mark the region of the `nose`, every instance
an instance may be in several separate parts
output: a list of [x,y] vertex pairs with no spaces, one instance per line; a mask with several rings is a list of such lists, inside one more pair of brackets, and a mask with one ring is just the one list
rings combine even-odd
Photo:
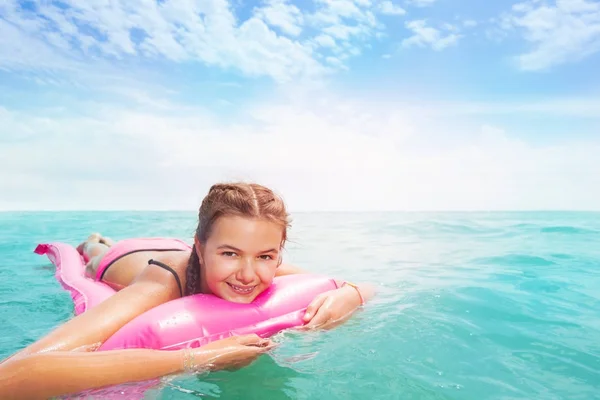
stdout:
[[252,283],[255,279],[256,274],[254,270],[253,259],[245,259],[242,264],[236,275],[236,279],[242,284],[247,285]]

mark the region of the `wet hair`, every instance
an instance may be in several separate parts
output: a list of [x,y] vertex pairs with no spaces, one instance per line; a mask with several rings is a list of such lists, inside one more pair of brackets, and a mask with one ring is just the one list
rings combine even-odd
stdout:
[[[278,224],[282,227],[282,247],[287,239],[287,229],[290,225],[290,219],[283,200],[267,187],[253,183],[221,183],[213,185],[203,200],[198,213],[198,223],[195,234],[200,243],[205,243],[210,235],[213,224],[222,216],[237,216],[266,219]],[[185,295],[190,295],[198,293],[200,289],[200,262],[195,249],[193,247],[186,271],[186,284]]]

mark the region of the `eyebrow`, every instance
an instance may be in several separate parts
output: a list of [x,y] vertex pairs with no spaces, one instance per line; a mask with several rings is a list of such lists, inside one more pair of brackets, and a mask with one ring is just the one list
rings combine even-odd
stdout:
[[[218,245],[217,249],[230,249],[239,252],[243,252],[242,250],[235,247],[227,244],[224,244],[219,246]],[[277,252],[278,250],[274,248],[273,248],[266,250],[258,252],[261,254],[266,253]]]

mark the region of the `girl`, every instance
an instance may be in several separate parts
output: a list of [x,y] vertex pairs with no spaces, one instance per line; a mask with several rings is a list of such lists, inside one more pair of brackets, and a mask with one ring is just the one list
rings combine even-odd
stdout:
[[[302,272],[296,268],[282,263],[281,251],[287,238],[288,214],[282,200],[266,187],[255,184],[214,184],[202,202],[199,212],[199,220],[192,247],[176,239],[130,239],[115,243],[95,233],[77,248],[87,261],[86,271],[91,277],[105,282],[119,291],[97,306],[74,318],[0,364],[0,398],[48,397],[128,382],[147,380],[184,371],[213,370],[247,365],[274,345],[270,340],[250,335],[219,340],[199,348],[171,351],[140,349],[94,352],[97,347],[124,325],[143,312],[173,299],[198,293],[212,294],[233,302],[250,303],[271,284],[274,277]],[[310,304],[304,317],[304,329],[333,327],[343,321],[372,294],[371,290],[340,282],[337,289],[320,295]]]

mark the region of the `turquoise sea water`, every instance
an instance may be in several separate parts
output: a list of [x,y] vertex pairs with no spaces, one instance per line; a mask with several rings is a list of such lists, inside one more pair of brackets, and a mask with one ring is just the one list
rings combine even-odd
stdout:
[[[600,213],[331,213],[295,214],[286,260],[304,268],[355,281],[374,282],[379,295],[345,325],[326,332],[284,334],[277,338],[281,345],[274,352],[242,370],[175,379],[147,393],[147,398],[170,399],[202,398],[245,399],[600,399]],[[52,266],[46,258],[31,253],[38,242],[63,241],[76,245],[92,231],[98,231],[115,239],[138,236],[175,236],[189,241],[196,224],[196,213],[110,212],[0,213],[0,359],[22,348],[72,316],[71,300],[54,279]]]

